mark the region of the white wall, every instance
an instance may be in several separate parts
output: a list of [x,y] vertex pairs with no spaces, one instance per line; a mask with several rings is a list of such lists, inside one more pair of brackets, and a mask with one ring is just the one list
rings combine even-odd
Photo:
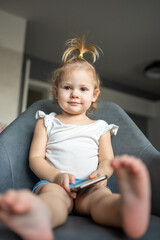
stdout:
[[17,52],[22,52],[23,54],[24,48],[25,39],[26,25],[26,20],[13,15],[6,12],[0,10],[0,46],[4,47],[5,48],[11,49]]
[[125,111],[135,114],[147,117],[148,119],[148,137],[150,141],[154,146],[158,150],[160,151],[160,101],[153,101],[138,97],[130,95],[126,93],[119,92],[115,90],[111,89],[106,89],[108,88],[103,87],[101,93],[101,97],[102,101],[111,101],[116,103],[122,107]]
[[0,123],[8,124],[14,120],[17,117],[19,104],[20,89],[21,79],[21,74],[23,58],[24,48],[25,37],[26,25],[26,20],[7,13],[0,10],[0,104]]

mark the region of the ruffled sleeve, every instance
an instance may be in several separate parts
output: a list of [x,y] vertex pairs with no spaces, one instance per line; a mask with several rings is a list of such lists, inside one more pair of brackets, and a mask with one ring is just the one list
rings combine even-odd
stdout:
[[42,118],[43,118],[47,115],[42,111],[38,110],[35,115],[35,118],[37,119]]
[[102,135],[108,131],[110,131],[111,135],[116,135],[118,131],[119,128],[120,127],[114,124],[109,124],[106,122],[102,120],[101,119],[101,124],[100,137]]
[[46,128],[47,132],[47,134],[48,136],[51,130],[53,121],[52,122],[53,116],[52,115],[54,114],[50,114],[48,115],[44,113],[44,112],[39,110],[39,111],[36,112],[35,117],[37,119],[43,118],[44,120],[44,124]]

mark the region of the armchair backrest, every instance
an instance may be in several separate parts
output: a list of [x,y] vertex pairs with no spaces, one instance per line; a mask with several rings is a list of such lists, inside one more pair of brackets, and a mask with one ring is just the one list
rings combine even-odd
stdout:
[[[55,112],[59,113],[60,109],[57,105],[53,104],[48,100],[40,100],[32,105],[4,130],[0,135],[0,193],[10,188],[20,189],[21,188],[27,188],[31,189],[36,181],[38,180],[29,168],[28,156],[33,134],[34,128],[36,122],[35,117],[36,110],[41,110],[46,113]],[[111,102],[100,102],[98,111],[97,109],[94,114],[89,116],[93,119],[102,119],[108,122],[108,124],[114,123],[120,127],[116,136],[112,136],[112,142],[114,153],[115,155],[128,154],[133,155],[142,159],[148,167],[151,176],[152,188],[152,193],[153,211],[157,213],[157,207],[160,215],[160,207],[158,206],[160,201],[160,194],[157,196],[157,179],[154,174],[159,174],[160,166],[160,154],[152,145],[136,125],[130,118],[118,105]],[[113,192],[118,192],[116,181],[114,175],[109,179],[109,186]]]

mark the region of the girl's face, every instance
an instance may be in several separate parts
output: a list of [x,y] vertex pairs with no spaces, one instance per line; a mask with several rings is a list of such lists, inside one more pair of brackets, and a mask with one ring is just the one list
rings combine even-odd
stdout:
[[68,113],[71,114],[79,114],[86,113],[86,112],[90,107],[92,102],[95,102],[100,92],[100,90],[99,89],[95,89],[94,85],[94,81],[92,72],[86,69],[76,69],[71,71],[71,73],[65,74],[64,73],[63,77],[60,82],[57,89],[57,87],[55,87],[55,95],[58,100],[58,102],[63,111]]

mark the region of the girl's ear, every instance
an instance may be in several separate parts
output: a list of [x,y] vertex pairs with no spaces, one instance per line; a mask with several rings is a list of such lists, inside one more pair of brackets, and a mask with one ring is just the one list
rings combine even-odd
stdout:
[[54,86],[54,96],[57,100],[58,98],[58,90],[57,86]]
[[100,93],[100,90],[99,89],[95,89],[93,95],[92,102],[96,102],[97,99]]

